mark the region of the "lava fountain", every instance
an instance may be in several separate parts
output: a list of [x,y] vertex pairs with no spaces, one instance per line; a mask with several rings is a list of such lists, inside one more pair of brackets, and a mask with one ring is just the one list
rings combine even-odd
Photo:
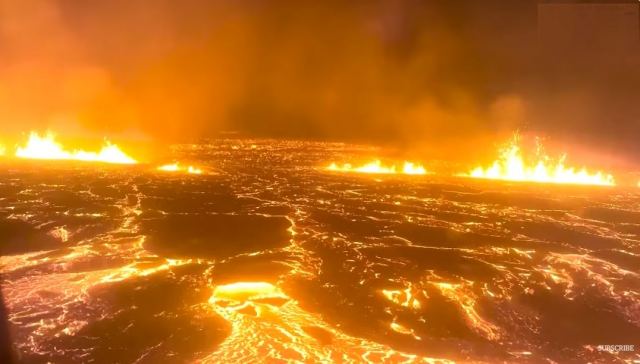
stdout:
[[64,146],[55,140],[55,135],[50,132],[43,136],[35,132],[31,132],[28,140],[25,146],[16,148],[15,156],[19,158],[30,159],[57,160],[71,160],[97,162],[117,164],[135,164],[138,162],[126,154],[116,145],[106,141],[102,148],[99,152],[90,152],[79,150],[67,151]]
[[520,137],[516,134],[508,144],[500,150],[500,156],[489,168],[479,167],[474,169],[468,174],[462,174],[462,176],[476,178],[516,181],[526,181],[542,183],[576,184],[587,185],[615,186],[615,181],[613,176],[599,171],[592,173],[585,168],[577,170],[573,167],[568,167],[565,165],[566,155],[562,155],[554,161],[539,150],[533,163],[526,161],[523,156],[519,141]]

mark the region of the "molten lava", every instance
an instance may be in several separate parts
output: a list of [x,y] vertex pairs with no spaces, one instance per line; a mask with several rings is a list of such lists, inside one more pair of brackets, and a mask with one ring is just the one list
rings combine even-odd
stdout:
[[138,162],[126,154],[116,145],[106,141],[105,144],[99,152],[89,152],[80,150],[68,151],[59,143],[55,139],[54,133],[47,133],[44,137],[35,132],[31,132],[28,141],[24,147],[18,147],[15,154],[17,158],[34,159],[59,160],[69,160],[88,161],[119,164],[134,164]]
[[[255,357],[265,358],[264,362],[335,362],[358,363],[362,362],[417,363],[452,363],[449,360],[423,357],[397,351],[378,343],[347,335],[325,322],[320,315],[307,312],[300,306],[298,302],[287,295],[276,285],[266,282],[235,282],[215,287],[208,302],[213,311],[231,324],[231,333],[215,352],[198,361],[202,363],[238,362]],[[390,328],[400,334],[413,336],[414,340],[421,340],[411,328],[392,321]]]
[[381,174],[395,174],[418,175],[424,175],[428,173],[422,165],[417,165],[411,162],[405,161],[401,169],[396,166],[397,165],[384,166],[380,160],[375,160],[359,167],[354,167],[350,164],[344,164],[340,166],[334,163],[325,168],[328,170],[337,172],[358,173]]
[[210,299],[209,303],[213,304],[219,301],[245,301],[250,299],[269,298],[277,297],[282,298],[288,298],[275,286],[266,282],[237,282],[235,283],[217,286],[214,290],[213,295]]
[[489,168],[478,167],[463,176],[475,178],[493,179],[515,181],[527,181],[545,183],[575,184],[592,185],[614,186],[615,182],[613,176],[599,171],[592,174],[585,168],[578,170],[572,167],[565,166],[566,155],[562,155],[558,160],[554,162],[546,155],[539,153],[536,159],[533,163],[527,163],[523,157],[519,141],[518,135],[515,135],[509,144],[500,151],[500,156]]
[[185,171],[190,174],[201,174],[203,173],[202,169],[192,166],[191,165],[185,168],[185,167],[179,165],[179,163],[172,163],[174,164],[169,164],[163,165],[157,168],[157,170],[167,172],[183,172]]

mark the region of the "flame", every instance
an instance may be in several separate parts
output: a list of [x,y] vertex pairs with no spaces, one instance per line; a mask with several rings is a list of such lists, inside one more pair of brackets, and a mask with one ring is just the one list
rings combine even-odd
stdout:
[[361,173],[378,174],[393,174],[422,175],[428,174],[426,170],[422,165],[418,165],[411,162],[405,161],[402,167],[398,169],[396,165],[386,166],[379,160],[375,160],[359,167],[354,167],[350,164],[347,163],[339,166],[335,163],[330,164],[326,169],[330,171],[341,172]]
[[585,168],[578,170],[572,167],[565,166],[566,155],[562,155],[556,162],[552,162],[549,157],[543,154],[538,156],[538,161],[532,164],[527,164],[524,159],[520,148],[518,135],[516,134],[508,145],[501,150],[499,158],[489,168],[478,167],[473,170],[467,175],[462,175],[468,177],[490,179],[494,179],[514,181],[526,181],[546,183],[576,184],[614,186],[615,182],[613,176],[599,171],[595,173],[591,173]]
[[6,147],[4,145],[0,144],[0,156],[4,156],[6,153]]
[[191,174],[202,174],[202,170],[198,168],[192,166],[188,166],[187,172]]
[[173,163],[175,164],[169,164],[158,167],[157,169],[161,171],[174,172],[176,172],[180,170],[178,163]]
[[172,163],[174,164],[169,164],[163,165],[157,168],[157,170],[161,171],[170,172],[178,172],[185,171],[190,174],[201,174],[203,173],[202,169],[192,166],[191,165],[186,168],[183,167],[178,164],[180,163]]
[[125,154],[118,146],[107,141],[99,152],[90,152],[79,150],[69,151],[65,150],[63,146],[55,140],[55,135],[49,131],[44,137],[35,132],[31,132],[28,141],[24,147],[18,147],[16,151],[15,156],[19,158],[32,159],[63,160],[68,160],[89,161],[120,164],[135,164],[137,161]]

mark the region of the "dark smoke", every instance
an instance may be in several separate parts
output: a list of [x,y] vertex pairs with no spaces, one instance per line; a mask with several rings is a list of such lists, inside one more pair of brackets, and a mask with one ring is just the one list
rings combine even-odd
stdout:
[[80,131],[100,135],[148,136],[154,140],[177,141],[216,135],[220,131],[234,130],[246,135],[385,143],[443,154],[482,141],[520,129],[632,157],[639,153],[635,136],[640,134],[638,42],[617,42],[619,35],[598,29],[601,18],[590,19],[600,37],[574,35],[545,17],[543,28],[538,27],[538,1],[278,1],[119,0],[82,2],[72,0],[28,1],[0,0],[0,112],[4,132],[12,134],[31,128]]

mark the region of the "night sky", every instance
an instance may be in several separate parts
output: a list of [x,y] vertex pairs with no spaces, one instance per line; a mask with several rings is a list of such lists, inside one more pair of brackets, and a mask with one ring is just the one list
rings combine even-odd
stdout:
[[217,135],[221,131],[234,131],[251,136],[368,142],[424,150],[438,156],[519,130],[542,135],[627,160],[640,161],[640,70],[639,3],[630,2],[585,13],[564,3],[565,9],[551,8],[548,0],[539,6],[537,1],[394,1],[270,1],[120,0],[81,2],[73,0],[29,1],[0,0],[0,114],[5,134],[20,133],[30,128],[83,131],[100,134],[136,136],[170,142]]

